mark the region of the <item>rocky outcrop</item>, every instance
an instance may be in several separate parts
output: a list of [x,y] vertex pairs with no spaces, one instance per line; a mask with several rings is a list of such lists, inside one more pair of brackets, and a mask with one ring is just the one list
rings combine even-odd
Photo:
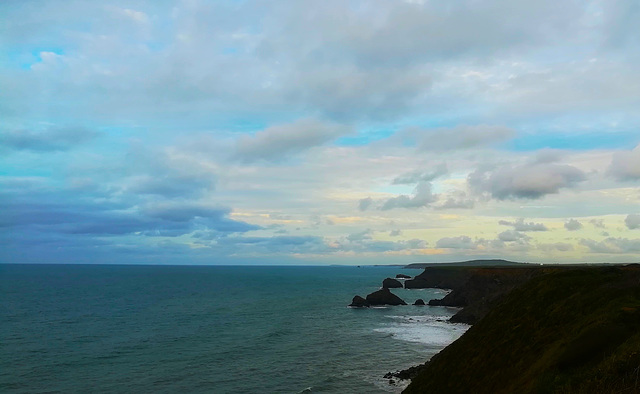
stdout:
[[370,305],[407,305],[405,301],[391,292],[387,287],[367,295],[366,300]]
[[397,274],[396,277],[396,279],[411,279],[412,277],[408,275],[404,274]]
[[422,299],[417,299],[414,303],[413,305],[422,306],[426,305],[425,304],[424,300]]
[[427,361],[426,363],[414,366],[404,370],[400,370],[395,372],[389,372],[383,376],[386,379],[391,379],[396,378],[402,380],[407,380],[415,378],[427,365],[428,363]]
[[391,278],[387,278],[383,280],[382,287],[385,288],[403,288],[403,286],[401,282],[395,279]]
[[352,302],[349,306],[352,307],[368,307],[370,306],[366,299],[358,295],[357,295],[353,297]]

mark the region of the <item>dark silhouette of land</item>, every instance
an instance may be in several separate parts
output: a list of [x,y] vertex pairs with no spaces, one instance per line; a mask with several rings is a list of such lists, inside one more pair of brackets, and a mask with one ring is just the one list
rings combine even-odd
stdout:
[[459,306],[464,308],[450,320],[474,324],[465,334],[426,363],[400,372],[387,374],[389,378],[413,379],[405,393],[640,393],[640,264],[612,266],[541,266],[512,263],[516,265],[494,267],[482,266],[430,266],[413,280],[421,280],[434,287],[453,289],[443,300],[430,300],[429,305]]

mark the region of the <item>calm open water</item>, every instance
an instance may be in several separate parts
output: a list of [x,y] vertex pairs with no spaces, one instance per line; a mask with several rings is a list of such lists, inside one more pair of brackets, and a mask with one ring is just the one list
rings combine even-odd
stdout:
[[[456,312],[449,308],[408,306],[365,309],[346,308],[354,294],[365,295],[377,289],[385,277],[401,273],[416,275],[420,270],[406,270],[399,267],[308,267],[36,265],[0,265],[0,392],[137,392],[298,393],[308,388],[313,392],[338,393],[370,393],[399,391],[382,377],[385,373],[423,362],[463,333],[467,327],[438,321]],[[445,292],[436,289],[416,290],[393,289],[394,293],[411,303],[417,298],[441,298]]]

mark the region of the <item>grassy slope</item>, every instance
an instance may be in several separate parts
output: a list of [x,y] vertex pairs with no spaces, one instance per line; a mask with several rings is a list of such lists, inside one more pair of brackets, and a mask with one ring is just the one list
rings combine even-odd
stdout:
[[426,368],[416,377],[405,393],[549,393],[640,392],[640,266],[592,268],[564,270],[550,270],[515,289],[462,337],[433,358]]

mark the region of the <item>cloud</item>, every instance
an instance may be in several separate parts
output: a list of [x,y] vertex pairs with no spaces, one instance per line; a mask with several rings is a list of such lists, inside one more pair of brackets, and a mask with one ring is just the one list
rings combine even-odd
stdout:
[[625,219],[625,224],[628,229],[639,229],[640,227],[640,214],[629,214]]
[[184,174],[168,173],[161,176],[155,176],[147,175],[135,176],[130,179],[130,185],[127,187],[127,191],[137,194],[144,194],[164,196],[168,198],[177,197],[183,197],[189,195],[201,193],[208,190],[212,190],[215,184],[215,177],[212,173],[207,176],[203,176],[199,174]]
[[582,222],[581,224],[578,220],[572,219],[571,219],[566,222],[565,221],[564,227],[569,231],[574,231],[582,229],[583,227]]
[[58,184],[49,188],[39,189],[6,189],[0,195],[0,205],[4,213],[0,218],[0,227],[11,229],[15,233],[36,238],[39,233],[57,234],[61,237],[86,236],[129,236],[142,238],[148,236],[162,236],[173,237],[188,234],[197,230],[208,230],[223,233],[242,233],[261,228],[258,226],[230,219],[230,208],[214,207],[200,203],[183,200],[147,202],[138,196],[120,192],[114,194],[110,189],[94,188],[77,189],[73,186],[65,188]]
[[603,219],[592,219],[588,222],[591,224],[595,227],[598,228],[606,228],[605,224]]
[[365,211],[373,204],[373,200],[371,197],[367,197],[369,198],[360,199],[358,205],[359,210],[361,211]]
[[[329,244],[334,252],[358,252],[362,253],[373,252],[386,252],[423,249],[427,247],[428,242],[417,239],[393,241],[387,241],[375,240],[371,228],[360,232],[350,234],[340,240]],[[400,232],[394,233],[393,230],[391,236],[399,236]]]
[[357,241],[368,240],[372,239],[372,230],[368,229],[361,232],[351,234],[346,237],[347,240],[352,241]]
[[447,129],[426,129],[410,128],[403,131],[401,135],[415,140],[419,150],[440,152],[445,151],[469,149],[488,146],[509,140],[515,136],[516,132],[512,129],[506,127],[500,126],[476,125],[476,126],[463,125]]
[[340,121],[359,119],[387,120],[396,118],[400,113],[411,111],[415,101],[428,92],[431,85],[431,77],[419,68],[409,68],[405,74],[381,68],[362,68],[349,65],[334,65],[330,67],[317,66],[293,68],[286,79],[284,98],[293,108],[301,106],[321,112],[325,117]]
[[556,149],[544,148],[537,152],[534,162],[540,164],[557,162],[562,160],[563,151]]
[[442,163],[437,166],[431,170],[422,172],[416,171],[410,173],[404,174],[400,176],[395,178],[392,183],[395,184],[413,184],[421,182],[430,182],[439,177],[448,173],[448,169],[445,163]]
[[456,237],[446,237],[439,239],[436,243],[436,248],[461,249],[476,249],[477,245],[470,237],[466,236],[460,236]]
[[100,133],[84,128],[51,128],[41,131],[20,130],[10,131],[5,131],[0,133],[0,146],[16,150],[47,151],[64,151],[91,140],[100,135]]
[[[217,176],[211,163],[198,157],[192,151],[167,148],[157,148],[145,146],[140,143],[135,143],[127,153],[119,181],[123,184],[124,192],[134,195],[161,197],[170,199],[183,198],[194,198],[214,190],[217,180]],[[92,171],[89,175],[94,177],[96,171]]]
[[640,239],[633,239],[609,237],[601,241],[596,241],[589,239],[582,239],[579,243],[589,248],[592,253],[616,254],[635,253],[640,252]]
[[[336,61],[344,57],[359,65],[385,67],[464,56],[492,56],[503,50],[538,41],[542,38],[540,32],[559,34],[575,24],[573,20],[566,17],[566,13],[579,14],[583,12],[579,7],[567,6],[561,7],[555,3],[547,1],[534,4],[526,4],[505,8],[503,1],[491,1],[480,4],[465,0],[446,7],[436,3],[412,1],[391,4],[384,2],[365,3],[357,2],[351,7],[334,0],[323,6],[285,3],[288,10],[299,17],[271,21],[285,34],[268,42],[274,51],[288,51],[292,48],[315,55],[314,59],[330,57]],[[544,9],[559,17],[550,19],[544,17]],[[502,17],[511,19],[512,24],[496,17],[500,10]],[[312,23],[316,25],[314,32],[304,28]]]
[[305,119],[288,124],[273,126],[257,133],[253,136],[243,136],[238,142],[236,156],[240,159],[248,162],[261,160],[270,161],[280,161],[291,155],[302,152],[316,146],[322,145],[350,132],[350,128],[342,125],[327,123],[311,119]]
[[502,220],[498,222],[500,225],[513,226],[515,231],[520,231],[524,232],[531,231],[548,231],[548,229],[543,223],[527,222],[524,221],[524,218],[519,218],[514,222]]
[[389,236],[394,237],[402,235],[402,231],[398,229],[397,229],[389,232]]
[[412,209],[424,207],[437,200],[437,196],[431,193],[431,184],[427,182],[422,182],[417,185],[413,196],[401,195],[387,200],[380,209],[383,210],[389,210],[399,208],[407,208]]
[[261,237],[232,236],[228,237],[222,237],[217,239],[211,243],[205,245],[215,249],[221,249],[225,255],[252,255],[275,254],[294,254],[298,253],[307,254],[323,254],[330,251],[323,237],[315,236],[283,236]]
[[473,209],[475,205],[475,201],[471,199],[456,199],[449,197],[445,201],[438,205],[434,207],[436,210],[455,209]]
[[515,230],[508,230],[498,234],[498,238],[500,241],[507,242],[515,242],[521,240],[527,240],[531,238],[527,236],[527,235]]
[[532,163],[519,166],[505,166],[492,171],[488,171],[479,169],[469,175],[467,179],[470,188],[477,192],[486,192],[498,200],[515,199],[539,199],[549,194],[555,194],[564,188],[570,188],[586,179],[585,174],[577,168],[569,165],[540,163]]
[[417,239],[394,241],[381,241],[366,237],[349,240],[348,238],[342,241],[339,241],[329,244],[334,252],[339,252],[378,253],[404,251],[408,251],[427,248],[428,242],[423,240]]
[[546,252],[558,251],[562,252],[566,252],[574,250],[574,248],[572,244],[560,242],[556,242],[558,243],[548,243],[538,244],[537,247],[539,249]]
[[438,210],[453,209],[473,209],[475,205],[475,200],[468,197],[466,193],[462,191],[451,192],[446,198],[440,200],[439,204],[434,206],[434,209]]
[[611,164],[608,170],[608,172],[618,179],[623,181],[640,180],[640,144],[630,151],[622,151],[614,154]]
[[[524,249],[524,241],[478,240],[489,218],[512,218],[503,239],[514,239],[535,229],[514,217],[602,217],[634,212],[639,190],[609,180],[637,181],[638,125],[639,90],[637,16],[633,1],[587,3],[548,0],[525,2],[460,0],[455,2],[369,0],[310,2],[287,0],[275,2],[137,2],[129,8],[95,2],[2,2],[2,41],[10,51],[0,62],[0,116],[7,131],[0,132],[0,173],[13,179],[0,185],[1,255],[19,241],[24,255],[32,252],[28,240],[43,246],[38,255],[63,261],[74,256],[135,256],[135,261],[159,261],[163,253],[176,255],[178,262],[205,255],[201,262],[230,261],[214,257],[248,253],[267,259],[269,253],[349,254],[402,251],[407,255],[424,243],[377,241],[375,235],[392,240],[390,230],[435,237],[468,234],[476,246],[469,254],[505,253]],[[474,209],[455,218],[433,212],[420,219],[412,209],[425,206],[437,209]],[[389,190],[389,182],[419,187],[417,191],[378,197]],[[266,235],[288,230],[293,235],[297,226],[306,237],[267,239]],[[486,162],[514,164],[480,170],[464,184],[465,176]],[[283,227],[270,228],[269,212],[281,212]],[[346,238],[370,227],[374,233],[355,242]],[[524,204],[511,200],[545,198],[549,204]],[[446,159],[449,167],[425,166]],[[87,125],[86,130],[61,127],[70,124]],[[352,218],[356,206],[369,214]],[[583,256],[567,252],[565,261]],[[601,169],[609,167],[609,179],[602,177]],[[368,212],[384,206],[395,211]],[[565,192],[580,188],[580,197]],[[517,166],[521,156],[531,163]]]

